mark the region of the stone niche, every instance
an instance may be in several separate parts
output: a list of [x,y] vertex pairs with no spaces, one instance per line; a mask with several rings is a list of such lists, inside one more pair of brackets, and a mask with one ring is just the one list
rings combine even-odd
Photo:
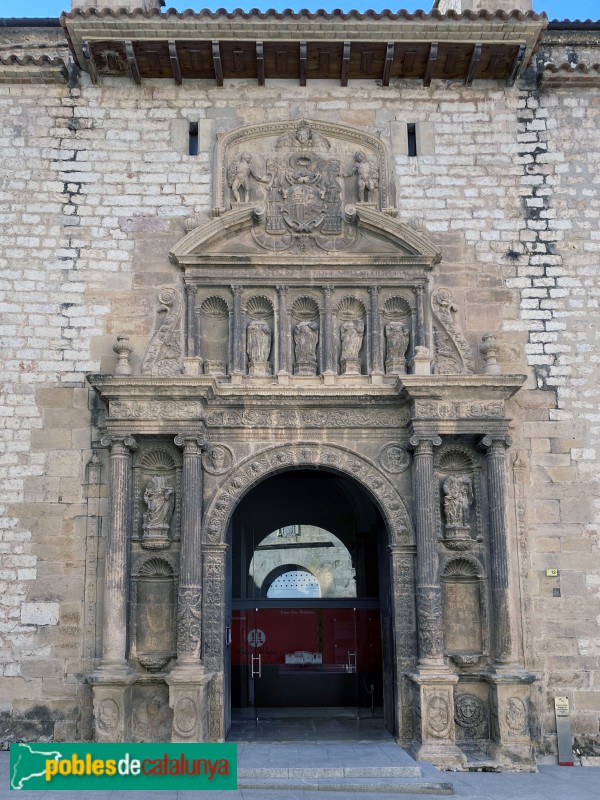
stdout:
[[485,611],[485,592],[482,580],[482,567],[473,556],[462,556],[448,558],[442,568],[441,577],[444,612],[444,638],[445,652],[460,662],[464,660],[466,666],[471,658],[477,659],[483,654],[484,646],[483,622]]
[[137,658],[140,664],[150,672],[159,672],[176,654],[176,643],[175,639],[176,623],[177,571],[175,560],[166,554],[144,555],[136,561],[132,570],[131,625],[131,655]]
[[198,351],[200,351],[199,343],[202,342],[202,350],[204,359],[203,370],[205,374],[217,376],[224,376],[229,372],[230,354],[230,308],[229,299],[223,294],[212,294],[197,298],[196,306]]

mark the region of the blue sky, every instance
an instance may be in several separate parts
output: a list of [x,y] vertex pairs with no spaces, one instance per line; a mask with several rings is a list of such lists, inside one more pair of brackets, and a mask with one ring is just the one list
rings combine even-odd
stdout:
[[[275,8],[279,10],[290,7],[296,10],[303,8],[314,10],[323,7],[327,9],[340,8],[344,10],[357,9],[362,11],[370,7],[377,11],[387,8],[404,8],[410,12],[420,8],[430,10],[434,0],[406,0],[397,5],[375,0],[371,5],[358,2],[329,2],[325,0],[321,3],[277,2],[259,4],[258,0],[246,3],[234,2],[229,3],[223,2],[212,4],[182,0],[178,2],[167,0],[167,6],[183,10],[187,8],[198,10],[205,8],[217,9],[224,6],[230,9],[240,7],[246,10],[260,5],[261,8]],[[534,0],[535,11],[546,11],[550,19],[584,19],[600,20],[600,0]],[[0,0],[0,17],[58,17],[63,10],[70,10],[70,0]]]

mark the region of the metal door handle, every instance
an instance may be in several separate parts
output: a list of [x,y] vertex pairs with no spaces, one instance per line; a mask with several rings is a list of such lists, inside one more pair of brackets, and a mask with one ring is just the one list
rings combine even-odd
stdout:
[[[251,676],[252,678],[256,677],[261,678],[262,676],[262,671],[261,656],[260,654],[256,656],[251,655]],[[255,670],[255,663],[258,666]]]
[[352,673],[356,673],[357,663],[356,659],[357,655],[356,652],[352,652],[348,651],[348,659],[347,668],[348,672]]

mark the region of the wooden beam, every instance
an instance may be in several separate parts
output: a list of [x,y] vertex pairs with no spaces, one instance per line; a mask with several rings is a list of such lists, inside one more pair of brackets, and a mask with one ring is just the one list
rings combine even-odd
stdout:
[[96,66],[89,43],[86,39],[82,43],[82,49],[83,55],[88,67],[88,71],[90,75],[91,79],[93,83],[98,83],[98,72]]
[[394,57],[394,53],[395,47],[394,42],[388,42],[387,44],[385,60],[383,71],[382,80],[382,86],[389,86],[390,76]]
[[222,87],[223,85],[223,74],[221,58],[219,40],[212,40],[212,50],[213,64],[217,86]]
[[169,40],[168,43],[170,60],[173,77],[176,84],[179,85],[182,83],[182,75],[175,42],[174,40]]
[[264,86],[265,84],[264,48],[262,41],[256,41],[256,52],[257,74],[257,80],[259,86]]
[[307,42],[301,40],[300,45],[300,61],[299,82],[300,86],[306,86],[307,74]]
[[524,60],[526,49],[526,45],[520,45],[518,52],[513,63],[510,75],[507,82],[507,86],[513,86],[515,82],[519,72]]
[[438,47],[438,42],[432,42],[430,46],[429,54],[423,80],[423,84],[426,88],[431,85],[431,79],[433,68],[437,59]]
[[134,50],[133,45],[131,40],[126,40],[125,43],[126,54],[130,69],[133,79],[136,84],[141,85],[141,77]]
[[482,47],[482,43],[476,43],[473,50],[471,57],[465,82],[465,86],[471,86],[473,81],[476,69],[481,57]]
[[351,42],[345,41],[343,47],[342,65],[341,72],[341,86],[346,87],[348,83],[349,70],[350,62]]

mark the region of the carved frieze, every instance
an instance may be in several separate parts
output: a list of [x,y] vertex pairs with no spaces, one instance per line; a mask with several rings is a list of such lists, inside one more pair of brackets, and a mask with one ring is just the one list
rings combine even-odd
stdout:
[[416,418],[462,419],[460,418],[504,418],[504,403],[500,401],[485,401],[479,402],[459,401],[416,400],[414,404],[414,413]]
[[202,403],[195,401],[158,400],[154,401],[122,400],[110,401],[110,419],[139,420],[197,420],[202,416],[203,408]]
[[258,427],[271,428],[338,428],[377,427],[392,428],[404,426],[408,420],[408,414],[402,409],[394,410],[364,409],[343,409],[321,410],[313,409],[307,410],[279,409],[233,410],[209,409],[205,415],[207,426],[212,427],[254,428]]

